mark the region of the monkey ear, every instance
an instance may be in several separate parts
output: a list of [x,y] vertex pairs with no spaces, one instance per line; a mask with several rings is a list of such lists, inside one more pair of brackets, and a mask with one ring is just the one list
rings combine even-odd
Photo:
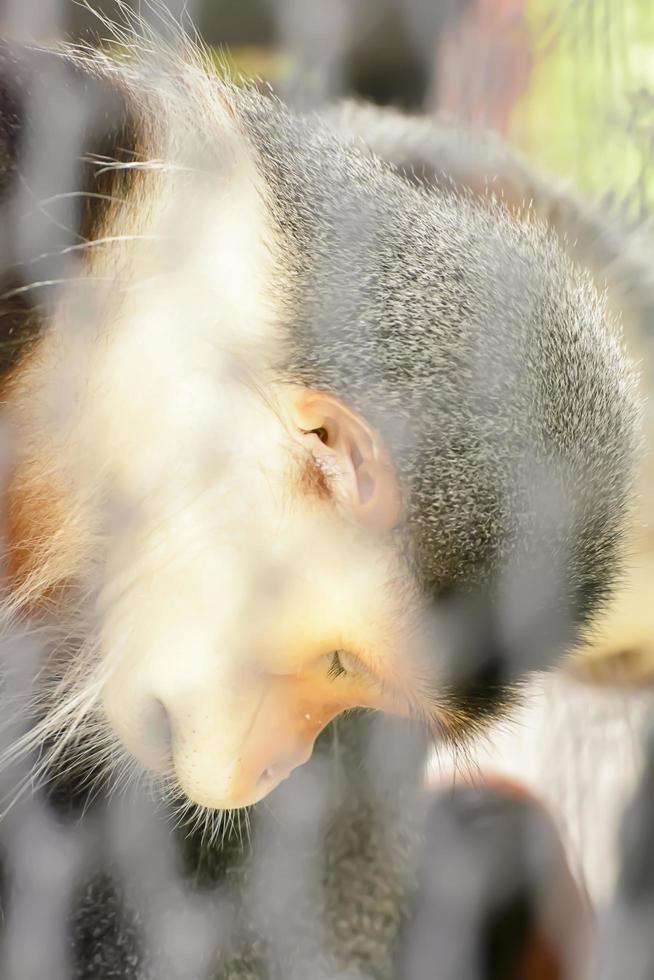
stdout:
[[324,475],[332,492],[360,525],[373,529],[387,530],[393,527],[400,519],[402,502],[399,482],[389,454],[379,433],[368,424],[366,420],[331,394],[308,388],[294,388],[291,397],[291,416],[296,432],[311,452]]

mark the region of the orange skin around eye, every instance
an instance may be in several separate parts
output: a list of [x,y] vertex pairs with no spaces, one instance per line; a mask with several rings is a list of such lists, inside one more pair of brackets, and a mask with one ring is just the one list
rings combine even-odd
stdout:
[[360,679],[345,674],[330,680],[326,670],[323,677],[314,667],[302,673],[267,675],[264,692],[240,749],[237,769],[232,788],[233,805],[238,805],[241,799],[251,801],[252,789],[261,784],[261,774],[269,771],[276,776],[275,783],[286,777],[295,768],[309,759],[316,738],[332,719],[344,711],[356,707],[378,708],[388,710],[393,707],[390,700]]
[[349,705],[336,697],[331,697],[310,682],[303,682],[291,675],[268,677],[265,690],[240,749],[237,768],[231,788],[232,805],[239,805],[240,801],[255,802],[251,795],[261,783],[263,774],[269,771],[271,775],[270,786],[264,784],[262,797],[294,769],[308,760],[311,755],[315,739],[332,719]]

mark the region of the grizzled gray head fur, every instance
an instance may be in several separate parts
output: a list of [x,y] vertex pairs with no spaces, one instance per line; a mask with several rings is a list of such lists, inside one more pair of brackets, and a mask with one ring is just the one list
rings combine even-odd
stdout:
[[[329,117],[296,115],[272,98],[215,80],[215,100],[225,95],[245,137],[251,142],[284,260],[277,267],[276,307],[282,309],[287,341],[277,363],[280,379],[332,391],[356,408],[386,439],[401,479],[404,502],[403,520],[394,533],[425,595],[475,623],[475,637],[463,637],[462,646],[484,646],[483,662],[496,660],[494,649],[533,647],[539,667],[570,644],[610,592],[619,571],[639,443],[639,408],[632,374],[590,278],[574,267],[554,237],[535,221],[518,220],[496,203],[417,182],[337,133]],[[150,125],[150,96],[157,112],[165,102],[155,77],[149,97],[147,65],[135,79],[127,72],[110,90],[120,109],[94,121],[113,148],[100,147],[99,160],[139,147],[140,133]],[[6,154],[15,155],[18,103],[14,66],[3,94]],[[173,86],[183,126],[204,147],[202,123],[182,84]],[[83,61],[72,66],[87,88],[116,69],[91,59],[91,73]],[[91,200],[122,198],[126,188],[94,179]],[[103,222],[96,203],[83,214],[94,222],[82,235],[91,241]],[[14,314],[29,343],[34,317],[21,309]],[[113,182],[131,179],[120,165],[106,176]],[[39,280],[57,280],[57,271],[39,266]],[[23,296],[21,282],[7,294]]]
[[510,578],[519,604],[525,587],[543,622],[556,613],[574,627],[583,624],[608,594],[619,568],[618,544],[627,520],[638,440],[639,409],[632,375],[600,297],[585,274],[575,268],[554,239],[539,223],[518,220],[499,205],[405,180],[383,162],[338,138],[319,117],[298,118],[276,103],[253,95],[243,97],[243,110],[276,204],[276,220],[297,260],[281,289],[288,295],[289,358],[283,369],[291,379],[330,389],[353,403],[385,436],[397,461],[407,498],[403,532],[421,584],[434,596],[482,596],[485,609],[497,602]]

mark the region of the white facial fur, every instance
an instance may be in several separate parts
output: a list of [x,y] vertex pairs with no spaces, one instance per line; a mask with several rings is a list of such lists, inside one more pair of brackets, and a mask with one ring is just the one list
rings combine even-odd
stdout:
[[109,278],[113,284],[94,310],[83,306],[79,287],[63,304],[61,314],[27,371],[21,389],[41,395],[29,413],[32,478],[56,489],[68,519],[59,528],[40,571],[41,580],[76,578],[82,566],[95,569],[98,698],[114,733],[143,766],[169,776],[192,801],[212,808],[254,803],[310,754],[316,733],[344,706],[379,703],[366,678],[339,685],[326,679],[330,652],[342,647],[368,658],[383,658],[396,648],[402,621],[390,600],[398,571],[391,551],[327,501],[297,492],[297,480],[311,448],[291,419],[287,389],[274,379],[273,364],[281,328],[274,292],[276,245],[267,217],[265,195],[250,153],[225,111],[213,124],[222,127],[225,158],[213,173],[155,165],[145,176],[130,236],[90,252],[83,270],[90,280]]

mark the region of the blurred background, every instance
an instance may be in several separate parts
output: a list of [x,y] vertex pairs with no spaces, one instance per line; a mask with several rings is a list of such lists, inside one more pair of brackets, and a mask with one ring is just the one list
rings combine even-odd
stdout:
[[[636,218],[653,205],[652,144],[654,137],[654,4],[649,0],[193,0],[184,4],[171,0],[166,4],[176,18],[195,24],[202,38],[244,75],[262,77],[288,96],[309,103],[346,94],[415,111],[445,112],[465,121],[497,130],[539,166],[573,180],[588,196],[607,195]],[[24,26],[33,34],[91,36],[104,33],[93,12],[76,3],[57,4],[47,0],[27,0],[19,5]],[[116,18],[121,4],[113,0],[91,0],[93,10]],[[133,0],[132,7],[146,17],[157,18],[160,7]]]

